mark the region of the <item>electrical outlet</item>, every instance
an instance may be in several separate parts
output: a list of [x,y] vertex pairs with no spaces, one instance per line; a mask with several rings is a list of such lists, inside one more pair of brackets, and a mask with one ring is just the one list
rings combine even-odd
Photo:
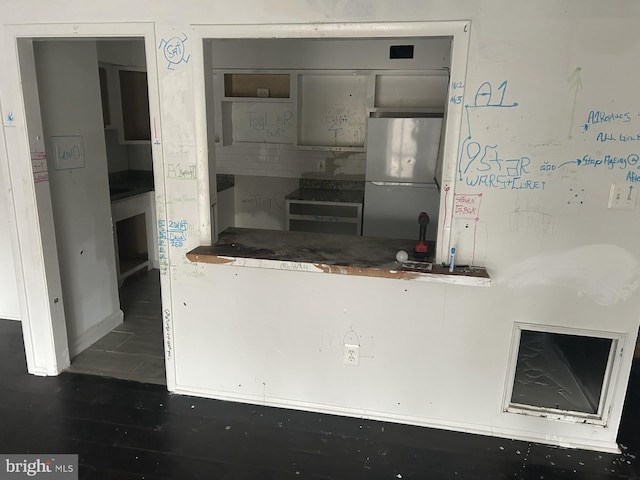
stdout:
[[608,208],[611,209],[633,210],[636,208],[636,204],[638,193],[638,189],[631,184],[620,184],[612,184],[611,186],[608,204]]
[[268,88],[257,88],[256,95],[258,97],[264,98],[268,98],[270,95],[270,89]]
[[344,364],[355,366],[359,365],[360,357],[359,350],[360,346],[351,344],[343,344],[343,356],[344,354],[343,360]]
[[320,159],[319,161],[318,159],[318,171],[324,172],[326,168],[326,162],[324,159]]

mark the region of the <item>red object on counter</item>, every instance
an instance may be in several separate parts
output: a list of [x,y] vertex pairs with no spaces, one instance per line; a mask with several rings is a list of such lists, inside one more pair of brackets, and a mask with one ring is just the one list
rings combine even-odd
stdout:
[[428,225],[430,220],[428,214],[425,212],[421,212],[418,217],[418,221],[420,228],[419,235],[419,239],[418,243],[414,246],[414,256],[419,259],[423,259],[427,257],[428,247],[426,241],[426,229]]

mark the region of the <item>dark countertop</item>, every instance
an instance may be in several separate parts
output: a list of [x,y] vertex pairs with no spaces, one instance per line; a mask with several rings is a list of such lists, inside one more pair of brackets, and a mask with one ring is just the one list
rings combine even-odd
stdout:
[[414,241],[368,237],[270,230],[239,228],[232,227],[221,233],[218,242],[212,246],[201,246],[187,253],[187,258],[194,262],[221,264],[225,263],[263,268],[283,269],[365,276],[406,279],[423,279],[427,277],[433,281],[482,285],[489,285],[489,276],[484,268],[475,267],[457,268],[451,274],[446,267],[425,262],[409,262],[403,265],[395,260],[397,250],[413,251]]
[[217,193],[234,187],[235,183],[235,176],[228,174],[216,174],[216,187]]
[[364,197],[364,191],[360,190],[345,190],[323,189],[317,189],[301,188],[287,195],[284,199],[291,200],[329,202],[354,203],[363,203]]
[[358,190],[363,191],[365,184],[364,177],[360,180],[352,180],[320,178],[311,178],[305,177],[299,179],[299,188],[304,189],[340,190]]
[[[127,170],[109,174],[109,184],[111,201],[117,201],[154,190],[153,171]],[[217,192],[220,192],[233,187],[235,183],[235,179],[233,175],[216,175]]]
[[153,171],[131,170],[127,170],[109,174],[109,185],[111,202],[117,201],[154,190]]

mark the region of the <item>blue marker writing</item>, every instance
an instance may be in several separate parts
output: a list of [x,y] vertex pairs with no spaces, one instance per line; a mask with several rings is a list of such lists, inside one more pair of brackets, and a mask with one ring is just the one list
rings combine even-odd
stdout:
[[456,251],[455,247],[453,247],[451,248],[450,259],[449,272],[453,272],[454,270],[454,265],[455,251]]

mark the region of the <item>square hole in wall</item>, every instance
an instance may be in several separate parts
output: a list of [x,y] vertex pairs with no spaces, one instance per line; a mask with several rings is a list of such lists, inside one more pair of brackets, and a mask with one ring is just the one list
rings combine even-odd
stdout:
[[515,358],[512,358],[512,370],[506,402],[507,412],[524,413],[560,419],[577,418],[589,423],[605,423],[604,414],[609,397],[609,385],[618,348],[621,340],[617,334],[590,335],[565,331],[544,331],[518,326],[515,338]]

